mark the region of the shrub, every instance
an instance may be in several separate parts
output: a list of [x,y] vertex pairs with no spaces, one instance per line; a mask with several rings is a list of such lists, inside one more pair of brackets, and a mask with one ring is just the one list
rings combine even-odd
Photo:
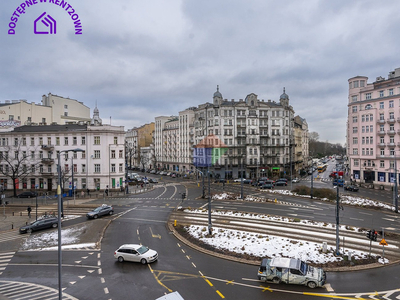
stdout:
[[299,195],[310,195],[310,188],[308,186],[300,185],[301,186],[296,186],[293,190],[293,192]]

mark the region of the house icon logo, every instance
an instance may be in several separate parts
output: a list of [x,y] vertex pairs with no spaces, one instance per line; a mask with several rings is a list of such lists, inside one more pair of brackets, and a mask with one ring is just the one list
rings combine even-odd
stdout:
[[[56,34],[56,20],[49,15],[45,12],[39,16],[34,22],[34,33],[37,34]],[[44,26],[42,26],[43,23],[46,27],[45,30],[41,29],[44,31],[40,31],[40,28]]]

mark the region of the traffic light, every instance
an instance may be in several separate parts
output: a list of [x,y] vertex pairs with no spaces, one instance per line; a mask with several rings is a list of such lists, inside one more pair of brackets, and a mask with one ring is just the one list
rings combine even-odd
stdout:
[[367,233],[367,238],[373,241],[377,241],[377,234],[378,236],[377,230],[376,232],[373,228],[372,230],[368,230]]
[[373,241],[377,241],[377,231],[373,231],[372,234],[372,239]]

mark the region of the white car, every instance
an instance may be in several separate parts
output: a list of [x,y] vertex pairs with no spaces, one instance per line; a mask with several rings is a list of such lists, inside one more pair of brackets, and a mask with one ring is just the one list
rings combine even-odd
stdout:
[[291,181],[294,183],[296,183],[300,182],[300,179],[299,178],[295,178]]
[[114,253],[114,257],[120,262],[128,261],[137,262],[144,264],[150,263],[156,261],[158,258],[158,253],[154,250],[150,249],[145,246],[137,244],[124,244],[117,249]]
[[[234,179],[234,182],[241,182],[242,180],[241,178],[237,178],[239,179]],[[244,182],[245,178],[243,178],[243,179]]]

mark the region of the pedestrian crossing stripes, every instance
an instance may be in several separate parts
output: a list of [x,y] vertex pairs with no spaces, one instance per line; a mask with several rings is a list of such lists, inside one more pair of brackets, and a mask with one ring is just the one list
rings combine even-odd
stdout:
[[[58,299],[59,294],[57,289],[52,288],[37,284],[22,282],[8,281],[0,280],[0,295],[4,296],[8,299],[22,299],[39,300]],[[78,299],[70,295],[63,292],[62,299],[67,300],[78,300]]]
[[24,238],[24,237],[19,234],[18,231],[14,230],[10,231],[8,231],[0,233],[0,243],[5,242],[7,242]]
[[2,252],[4,253],[0,253],[0,274],[1,276],[3,272],[6,268],[8,264],[11,260],[15,253],[16,252]]

